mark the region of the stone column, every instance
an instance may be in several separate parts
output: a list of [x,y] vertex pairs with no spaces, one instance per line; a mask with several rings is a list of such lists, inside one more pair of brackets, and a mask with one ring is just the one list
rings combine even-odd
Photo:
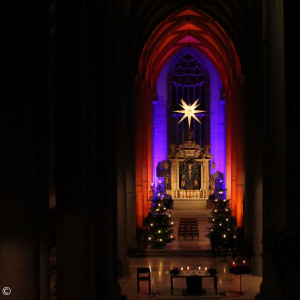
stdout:
[[[128,247],[127,222],[129,221],[127,216],[128,212],[127,204],[131,205],[132,198],[127,193],[127,181],[131,180],[127,176],[128,160],[133,164],[130,168],[131,173],[134,169],[134,162],[132,163],[132,157],[133,153],[132,144],[132,133],[128,135],[128,128],[132,129],[132,124],[128,123],[130,112],[134,109],[133,101],[129,101],[128,93],[132,91],[126,89],[130,86],[130,79],[134,77],[128,78],[128,67],[127,63],[126,48],[126,36],[122,34],[119,34],[114,37],[114,41],[118,49],[120,49],[119,54],[115,57],[114,72],[114,78],[113,82],[114,86],[114,96],[116,99],[117,105],[114,106],[115,122],[115,131],[113,134],[115,139],[116,171],[117,206],[118,236],[118,249],[119,277],[128,276],[129,274],[129,262],[127,258]],[[117,19],[115,20],[117,28],[123,28],[125,25],[125,15],[120,13]],[[130,216],[135,222],[135,208]],[[124,4],[119,1],[120,10],[125,9]],[[129,196],[129,202],[127,198]],[[134,232],[136,231],[134,227]]]
[[67,1],[57,3],[56,66],[56,103],[55,107],[56,119],[56,188],[57,212],[57,299],[105,299],[112,300],[119,299],[121,294],[118,278],[119,265],[118,260],[118,201],[123,202],[123,198],[118,197],[118,193],[124,191],[124,180],[116,173],[125,166],[117,167],[117,124],[118,120],[117,107],[120,101],[115,86],[116,73],[114,64],[116,52],[113,36],[117,33],[115,8],[111,2],[94,2],[75,4]]
[[[262,129],[264,128],[264,104],[263,83],[261,53],[252,49],[252,54],[249,58],[247,69],[245,84],[245,90],[243,97],[245,105],[245,116],[244,120],[245,128],[244,140],[245,158],[245,189],[244,212],[244,222],[245,238],[252,242],[253,255],[251,261],[252,274],[258,276],[262,276],[262,258],[263,251],[262,247],[263,207],[263,145],[264,141],[263,137],[264,133]],[[258,27],[259,22],[255,22],[255,30],[251,44],[259,44],[261,40],[261,33]],[[258,20],[262,17],[257,15]],[[252,68],[257,64],[259,67]]]
[[[49,105],[47,76],[49,59],[48,54],[48,4],[37,1],[30,1],[26,3],[18,3],[18,8],[15,7],[15,3],[7,2],[5,8],[5,17],[2,21],[2,27],[7,29],[2,32],[4,50],[1,59],[1,87],[0,91],[1,105],[1,114],[0,121],[3,132],[0,144],[1,152],[0,227],[0,297],[15,300],[21,299],[28,300],[49,299],[49,254],[48,249],[49,185],[49,120],[48,109]],[[9,296],[4,296],[1,291],[3,287],[9,287],[12,291]]]
[[127,82],[126,80],[127,102],[127,111],[126,109],[127,123],[126,146],[127,146],[126,165],[126,210],[127,222],[126,220],[127,228],[127,241],[129,249],[135,249],[137,244],[136,235],[136,230],[137,226],[136,219],[136,182],[135,163],[136,165],[135,156],[135,126],[134,109],[135,105],[134,100],[134,95],[131,93],[134,89],[134,71],[136,71],[132,69],[133,62],[128,62],[126,70],[129,74],[128,78],[126,75]]
[[284,1],[280,0],[263,2],[263,39],[265,42],[264,49],[265,101],[264,160],[263,195],[264,202],[263,207],[263,281],[261,287],[262,295],[262,299],[293,299],[285,295],[285,287],[293,283],[283,282],[282,274],[288,274],[289,270],[284,266],[280,266],[280,252],[274,254],[274,247],[277,234],[284,230],[287,223],[287,207],[289,199],[286,187],[287,172],[286,159],[287,155],[286,142],[286,110],[284,56],[284,16],[283,5]]

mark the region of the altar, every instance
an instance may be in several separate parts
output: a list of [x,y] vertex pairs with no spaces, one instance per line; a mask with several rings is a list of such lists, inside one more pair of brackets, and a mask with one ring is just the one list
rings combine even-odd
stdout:
[[164,175],[165,181],[166,193],[172,197],[174,205],[174,209],[180,210],[207,209],[207,201],[209,196],[214,193],[213,184],[210,184],[209,165],[212,156],[210,152],[211,145],[206,145],[202,147],[193,141],[189,140],[180,145],[170,145],[170,153],[168,156],[168,160],[164,164],[166,171]]

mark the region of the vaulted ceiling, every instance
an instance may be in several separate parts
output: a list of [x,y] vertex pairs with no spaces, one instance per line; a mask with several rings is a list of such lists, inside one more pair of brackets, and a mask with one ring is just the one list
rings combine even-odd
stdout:
[[204,54],[212,63],[218,72],[222,82],[223,87],[227,88],[231,85],[232,81],[237,79],[242,80],[241,67],[239,58],[235,48],[229,36],[219,23],[203,11],[194,8],[192,9],[186,7],[176,11],[170,15],[155,28],[144,47],[139,63],[139,73],[142,74],[144,80],[148,83],[149,87],[153,88],[162,69],[169,59],[184,48],[191,47]]

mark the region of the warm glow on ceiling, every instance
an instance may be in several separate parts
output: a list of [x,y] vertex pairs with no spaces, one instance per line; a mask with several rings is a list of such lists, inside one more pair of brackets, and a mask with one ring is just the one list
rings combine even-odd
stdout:
[[241,74],[241,69],[239,59],[234,46],[230,38],[218,22],[202,11],[196,9],[184,8],[171,15],[158,25],[149,38],[145,46],[140,60],[139,67],[141,74],[145,74],[145,79],[153,88],[163,67],[172,56],[188,46],[204,54],[212,63],[218,72],[224,87],[228,87],[236,74]]

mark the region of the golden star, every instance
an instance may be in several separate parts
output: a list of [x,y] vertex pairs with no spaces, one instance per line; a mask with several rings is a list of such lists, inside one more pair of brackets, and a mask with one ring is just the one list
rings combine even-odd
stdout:
[[184,109],[182,110],[175,111],[173,112],[183,113],[184,115],[178,123],[178,124],[187,117],[188,119],[189,128],[190,128],[191,118],[193,118],[201,124],[202,124],[195,114],[196,113],[206,112],[202,110],[196,110],[194,109],[200,105],[196,103],[200,100],[198,99],[191,105],[190,103],[189,105],[185,103],[185,102],[182,98],[181,101],[182,104],[178,104]]

